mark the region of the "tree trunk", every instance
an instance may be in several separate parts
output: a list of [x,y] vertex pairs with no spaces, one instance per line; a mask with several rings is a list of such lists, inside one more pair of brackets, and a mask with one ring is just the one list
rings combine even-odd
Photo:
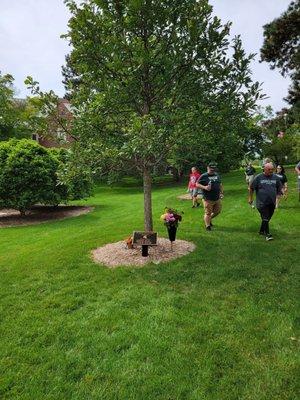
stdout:
[[152,209],[152,194],[151,192],[152,180],[150,172],[148,169],[144,169],[143,173],[143,177],[144,199],[144,227],[145,231],[151,231],[153,230]]

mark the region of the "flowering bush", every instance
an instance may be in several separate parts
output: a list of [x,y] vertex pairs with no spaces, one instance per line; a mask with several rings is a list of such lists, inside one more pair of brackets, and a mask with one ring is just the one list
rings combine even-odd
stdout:
[[165,211],[165,213],[160,217],[162,221],[163,221],[165,226],[170,227],[168,226],[173,226],[177,227],[179,222],[182,220],[182,215],[180,215],[184,213],[180,213],[176,210],[171,208],[166,208]]

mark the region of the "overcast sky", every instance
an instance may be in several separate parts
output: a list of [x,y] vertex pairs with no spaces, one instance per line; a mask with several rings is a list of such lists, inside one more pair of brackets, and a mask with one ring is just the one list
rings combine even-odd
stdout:
[[[18,97],[24,97],[29,94],[23,83],[27,75],[31,75],[34,79],[39,81],[42,90],[53,90],[63,97],[64,91],[62,83],[61,67],[64,63],[64,57],[69,52],[68,43],[59,36],[66,32],[69,14],[62,0],[0,0],[0,69],[2,73],[11,73],[15,79],[15,85],[18,91]],[[247,53],[258,53],[263,41],[263,25],[271,21],[285,11],[290,3],[290,0],[210,0],[216,14],[221,18],[223,22],[233,21],[232,35],[241,34],[244,47]],[[263,90],[270,97],[261,104],[264,105],[270,104],[275,110],[279,110],[286,104],[283,100],[287,93],[289,80],[281,76],[278,70],[270,70],[267,63],[259,63],[259,54],[252,64],[253,78],[263,83]]]

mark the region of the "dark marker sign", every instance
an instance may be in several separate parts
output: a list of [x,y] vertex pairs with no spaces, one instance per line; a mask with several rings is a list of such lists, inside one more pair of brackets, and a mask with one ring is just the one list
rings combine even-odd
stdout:
[[134,231],[133,234],[133,244],[140,245],[154,246],[157,245],[157,232],[153,232],[149,231],[150,232],[140,231]]

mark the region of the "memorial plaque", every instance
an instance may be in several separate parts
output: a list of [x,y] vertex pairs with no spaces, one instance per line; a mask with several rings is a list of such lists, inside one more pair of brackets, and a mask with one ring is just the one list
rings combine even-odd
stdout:
[[133,234],[133,244],[145,246],[143,245],[152,246],[158,245],[157,244],[157,232],[147,231],[149,232],[141,231],[134,231]]

